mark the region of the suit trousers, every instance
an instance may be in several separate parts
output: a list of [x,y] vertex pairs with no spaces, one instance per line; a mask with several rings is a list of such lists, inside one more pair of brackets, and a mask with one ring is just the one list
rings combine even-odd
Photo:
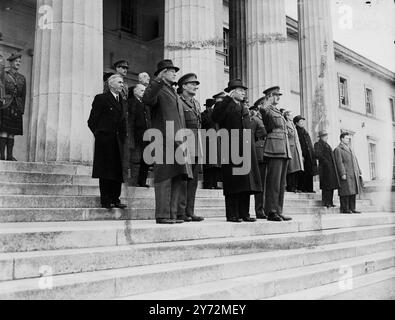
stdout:
[[250,194],[248,193],[236,193],[238,194],[234,194],[227,196],[225,196],[226,214],[227,219],[236,218],[241,218],[241,219],[250,217],[249,211],[250,207]]
[[353,195],[349,196],[341,196],[340,199],[341,209],[340,207],[341,212],[348,211],[355,211],[356,209],[356,195]]
[[296,172],[292,173],[291,173],[287,175],[287,186],[286,190],[289,192],[296,192],[294,191],[298,190],[298,179],[301,173],[301,171]]
[[147,184],[147,180],[149,171],[149,167],[144,160],[143,154],[140,161],[139,169],[138,180],[138,185],[140,186],[144,186]]
[[104,179],[99,179],[99,183],[101,199],[101,204],[103,205],[116,204],[120,203],[120,197],[122,189],[122,183],[117,181],[110,180]]
[[263,191],[262,193],[256,194],[254,195],[255,199],[255,212],[257,217],[262,217],[264,214],[265,202],[265,198],[266,178],[266,168],[267,164],[265,163],[259,163],[259,168],[261,179],[261,180]]
[[286,180],[288,164],[289,160],[282,158],[268,158],[267,168],[265,196],[265,211],[266,215],[271,216],[275,214],[282,214],[283,210],[284,200],[284,196],[286,185]]
[[322,190],[322,205],[325,206],[329,206],[333,205],[333,202],[334,190]]
[[298,189],[304,192],[310,192],[310,193],[314,191],[313,180],[314,180],[314,176],[306,173],[302,171],[303,172],[300,172],[298,180]]
[[182,182],[183,186],[181,190],[181,194],[178,208],[177,215],[180,218],[187,216],[191,217],[194,216],[195,204],[196,194],[198,186],[199,174],[199,165],[197,164],[192,165],[193,175],[193,180],[184,181]]
[[204,166],[203,169],[203,179],[204,189],[208,189],[217,188],[217,184],[220,180],[221,170],[221,168]]
[[177,212],[181,198],[182,194],[182,190],[184,187],[184,182],[182,174],[171,179],[169,179],[159,183],[155,183],[155,215],[156,219],[177,219]]

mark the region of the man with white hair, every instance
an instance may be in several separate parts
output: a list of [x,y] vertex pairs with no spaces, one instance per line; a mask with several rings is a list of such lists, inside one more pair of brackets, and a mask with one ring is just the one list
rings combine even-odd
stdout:
[[139,83],[143,85],[144,87],[148,87],[148,86],[150,82],[150,75],[149,77],[148,73],[144,72],[138,75],[138,79]]
[[147,142],[144,141],[143,138],[145,131],[151,128],[151,119],[150,110],[142,101],[146,87],[141,84],[137,84],[133,90],[133,96],[130,97],[128,101],[129,119],[130,141],[130,145],[129,145],[131,157],[130,165],[131,171],[131,183],[133,186],[144,187],[148,188],[147,181],[149,166],[145,163],[143,155],[145,147],[147,146]]
[[121,95],[124,85],[122,76],[118,75],[113,75],[108,80],[109,92],[97,95],[94,100],[92,106],[92,110],[88,121],[88,125],[95,137],[95,144],[93,170],[92,178],[99,180],[102,207],[110,210],[114,208],[126,209],[126,205],[122,204],[120,200],[121,190],[123,179],[123,166],[122,162],[123,156],[123,151],[126,135],[126,129],[125,102]]

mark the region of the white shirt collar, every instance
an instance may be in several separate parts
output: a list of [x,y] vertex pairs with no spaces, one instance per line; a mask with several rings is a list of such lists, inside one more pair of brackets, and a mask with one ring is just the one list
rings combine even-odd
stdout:
[[118,100],[119,94],[113,93],[115,92],[110,91],[116,100]]

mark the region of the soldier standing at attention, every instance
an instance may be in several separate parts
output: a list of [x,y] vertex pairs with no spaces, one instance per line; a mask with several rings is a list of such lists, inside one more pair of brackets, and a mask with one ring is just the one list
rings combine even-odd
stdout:
[[262,115],[262,119],[268,135],[267,136],[264,151],[264,156],[267,160],[267,166],[265,206],[265,212],[268,217],[268,221],[275,221],[279,222],[292,220],[292,218],[286,217],[283,214],[284,195],[286,186],[286,180],[288,163],[291,158],[291,151],[288,139],[288,134],[286,121],[278,108],[281,95],[279,86],[275,86],[264,91],[265,97],[264,107],[261,107],[260,111]]
[[197,78],[196,74],[190,73],[181,77],[178,82],[178,92],[180,95],[184,112],[186,128],[192,130],[194,135],[195,148],[194,152],[195,162],[192,164],[193,180],[183,181],[184,185],[182,189],[182,194],[178,212],[178,219],[183,220],[186,222],[200,222],[205,219],[202,217],[196,216],[194,212],[195,208],[195,201],[199,178],[199,174],[201,165],[199,163],[199,156],[202,152],[202,143],[198,132],[201,128],[202,121],[201,118],[200,106],[199,102],[195,99],[200,83]]
[[[14,137],[18,135],[23,135],[23,115],[25,110],[26,90],[26,79],[19,71],[21,64],[21,54],[12,54],[7,60],[10,64],[10,69],[5,72],[4,87],[5,85],[5,101],[4,105],[0,105],[0,160],[17,161],[13,155],[14,141]],[[7,153],[5,156],[5,147],[7,147]]]

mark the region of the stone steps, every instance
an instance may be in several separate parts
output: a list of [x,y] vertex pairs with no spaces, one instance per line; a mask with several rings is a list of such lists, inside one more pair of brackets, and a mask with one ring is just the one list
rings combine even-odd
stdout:
[[[98,183],[96,180],[97,185],[82,185],[84,184],[76,185],[54,184],[32,183],[2,183],[0,186],[0,195],[42,195],[87,196],[99,196],[100,194]],[[154,188],[139,188],[131,187],[127,188],[123,187],[123,195],[135,198],[155,198]],[[321,201],[321,194],[304,194],[286,193],[284,198],[294,200],[314,200]],[[214,198],[219,198],[223,197],[223,190],[217,190],[197,189],[197,197]]]
[[[124,245],[105,247],[79,248],[60,250],[18,252],[4,253],[0,254],[0,262],[3,272],[0,276],[0,281],[39,277],[40,266],[51,265],[53,275],[98,271],[102,270],[168,263],[220,257],[264,252],[278,250],[287,250],[303,248],[310,250],[319,246],[335,244],[352,246],[348,249],[355,251],[355,245],[364,245],[365,254],[369,248],[369,253],[389,250],[395,248],[395,224],[379,226],[359,227],[319,231],[311,231],[295,233],[285,233],[269,235],[216,238],[171,242]],[[336,255],[339,249],[335,246],[331,252]]]
[[65,275],[51,276],[52,290],[43,290],[39,287],[43,279],[37,278],[2,282],[0,288],[0,299],[107,299],[112,298],[160,300],[172,298],[176,300],[189,299],[236,299],[242,297],[246,299],[261,299],[338,281],[342,275],[339,269],[343,264],[351,267],[355,275],[386,269],[395,266],[395,250],[389,250],[379,253],[366,254],[363,244],[352,243],[348,248],[346,243],[342,247],[329,245],[311,249],[305,249],[269,252],[223,257],[212,259],[204,259],[101,271]]
[[51,184],[74,185],[88,185],[97,186],[99,181],[92,179],[90,175],[71,175],[48,173],[42,173],[20,172],[0,172],[0,180],[4,183],[30,183]]
[[302,215],[293,221],[281,223],[262,221],[255,223],[245,223],[239,224],[227,223],[220,219],[209,219],[201,223],[190,223],[172,226],[164,225],[158,225],[153,221],[94,221],[31,223],[1,223],[0,228],[0,252],[18,252],[83,248],[127,245],[208,239],[218,238],[268,235],[282,233],[293,233],[341,228],[364,227],[395,224],[395,214],[385,214],[373,213],[364,215],[346,216],[316,216]]
[[[349,280],[349,283],[345,282],[340,285],[336,282],[318,287],[294,292],[288,294],[280,295],[268,300],[339,300],[358,299],[355,293],[372,287],[378,284],[386,283],[390,283],[392,288],[395,288],[395,268],[389,268],[374,273],[360,276]],[[369,294],[363,293],[360,299],[365,300],[375,299],[378,297],[369,297]],[[380,296],[379,299],[391,298],[384,293],[380,292],[375,292],[374,294]],[[380,291],[382,286],[380,284]]]
[[16,162],[0,161],[0,172],[20,172],[43,173],[51,174],[72,175],[84,175],[91,176],[92,172],[92,167],[78,164],[72,165],[74,164],[42,163]]
[[[284,294],[308,288],[317,287],[327,284],[341,281],[344,276],[342,272],[343,266],[347,266],[353,272],[354,276],[358,276],[395,267],[395,251],[391,250],[385,252],[348,258],[312,265],[302,265],[295,267],[289,267],[283,270],[265,270],[257,274],[216,281],[212,281],[195,285],[184,286],[167,290],[162,290],[150,291],[153,293],[131,295],[122,299],[129,300],[165,300],[171,297],[175,300],[235,300],[241,297],[247,300],[254,300],[265,299]],[[126,290],[122,287],[115,293],[122,297]]]
[[[101,208],[100,197],[96,196],[60,196],[28,195],[0,195],[0,207],[3,208],[80,208]],[[122,198],[131,208],[140,209],[155,209],[155,199],[151,198],[128,198]],[[225,202],[223,197],[217,198],[202,198],[198,197],[195,204],[196,208],[224,208]],[[297,208],[320,207],[322,201],[312,200],[294,200],[290,199],[284,202],[285,207]],[[372,204],[369,200],[358,200],[357,204],[360,206],[368,206]]]
[[[114,209],[110,211],[105,209],[95,208],[0,208],[0,223],[27,222],[50,222],[73,221],[96,221],[119,220],[155,220],[155,212],[154,208],[130,208],[125,210]],[[307,214],[314,215],[332,215],[339,214],[340,210],[338,207],[329,209],[320,207],[296,207],[284,206],[284,214],[294,217]],[[200,208],[195,209],[197,214],[206,218],[220,218],[225,219],[225,208],[221,207],[215,208]],[[360,206],[357,208],[363,210],[364,214],[374,212],[378,212],[377,207],[373,206]],[[255,210],[252,204],[251,209],[251,216],[255,218]]]

